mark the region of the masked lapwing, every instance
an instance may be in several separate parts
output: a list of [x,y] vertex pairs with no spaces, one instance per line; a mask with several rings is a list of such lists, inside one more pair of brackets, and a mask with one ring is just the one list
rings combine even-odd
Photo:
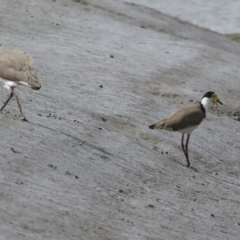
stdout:
[[0,79],[5,83],[4,87],[10,91],[10,96],[3,105],[0,110],[2,112],[5,107],[13,96],[14,96],[17,102],[19,110],[20,111],[22,120],[27,121],[24,115],[17,95],[14,89],[18,85],[24,85],[36,90],[42,88],[37,77],[37,76],[32,73],[30,67],[33,62],[31,56],[20,50],[10,50],[0,45]]
[[[203,120],[205,119],[206,115],[206,113],[210,104],[210,103],[215,104],[219,103],[222,104],[222,103],[218,98],[217,94],[214,92],[210,91],[206,93],[205,93],[202,98],[200,102],[199,102],[178,110],[166,118],[148,127],[151,129],[161,129],[169,131],[174,131],[182,133],[182,137],[181,146],[186,158],[187,162],[187,167],[190,167],[190,165],[188,153],[188,146],[190,135],[194,129],[198,127]],[[187,134],[187,139],[184,145],[184,135]]]

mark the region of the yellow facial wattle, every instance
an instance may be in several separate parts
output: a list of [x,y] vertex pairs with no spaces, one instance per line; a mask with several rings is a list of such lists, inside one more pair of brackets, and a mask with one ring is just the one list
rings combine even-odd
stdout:
[[222,103],[219,99],[216,93],[215,92],[212,96],[212,104],[215,104],[220,103],[222,106]]
[[215,104],[217,103],[218,97],[216,93],[215,92],[212,96],[212,103]]

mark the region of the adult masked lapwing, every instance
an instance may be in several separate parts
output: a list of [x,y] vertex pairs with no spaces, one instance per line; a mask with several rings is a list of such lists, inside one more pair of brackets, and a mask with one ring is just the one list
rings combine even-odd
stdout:
[[[174,131],[182,133],[182,137],[181,146],[186,158],[187,162],[187,167],[190,167],[190,165],[188,153],[188,146],[190,135],[194,129],[198,127],[203,120],[205,119],[208,108],[210,103],[215,104],[219,103],[222,104],[222,103],[218,98],[217,94],[214,92],[210,91],[206,93],[205,93],[202,98],[200,102],[196,103],[184,108],[178,110],[166,118],[148,127],[151,129],[161,129],[169,131]],[[184,145],[184,134],[187,134],[187,139]]]
[[13,89],[19,85],[24,85],[36,90],[42,88],[37,77],[37,76],[32,73],[30,67],[33,62],[31,56],[20,50],[10,50],[0,45],[0,79],[5,83],[4,87],[10,91],[10,96],[3,105],[0,110],[1,112],[5,107],[13,96],[14,96],[17,102],[21,115],[22,120],[27,121],[24,115],[17,95]]

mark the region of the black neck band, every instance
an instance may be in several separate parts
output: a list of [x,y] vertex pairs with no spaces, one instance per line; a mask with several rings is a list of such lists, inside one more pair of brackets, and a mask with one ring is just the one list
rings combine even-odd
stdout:
[[206,116],[206,111],[202,103],[200,102],[199,101],[201,108],[201,109],[204,115],[205,118]]

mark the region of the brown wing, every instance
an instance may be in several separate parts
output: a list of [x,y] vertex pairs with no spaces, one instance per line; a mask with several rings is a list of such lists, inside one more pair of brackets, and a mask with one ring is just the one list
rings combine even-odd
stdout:
[[162,119],[164,120],[161,120],[158,122],[149,126],[150,129],[164,129],[165,125],[167,119]]
[[165,124],[164,129],[171,129],[174,131],[187,128],[193,126],[199,125],[205,117],[205,115],[201,108],[201,107],[200,103],[197,103],[181,109],[177,111],[168,117]]
[[38,89],[42,86],[39,83],[38,79],[30,70],[30,66],[33,62],[30,56],[22,51],[20,50],[10,50],[0,46],[0,77],[1,77],[5,79],[13,81],[18,82],[20,81],[25,82],[31,86],[33,88]]
[[0,47],[0,62],[3,63],[9,67],[13,67],[17,69],[15,70],[21,70],[25,68],[29,68],[32,65],[33,61],[30,55],[22,51],[17,49],[13,50],[10,50],[1,46]]

